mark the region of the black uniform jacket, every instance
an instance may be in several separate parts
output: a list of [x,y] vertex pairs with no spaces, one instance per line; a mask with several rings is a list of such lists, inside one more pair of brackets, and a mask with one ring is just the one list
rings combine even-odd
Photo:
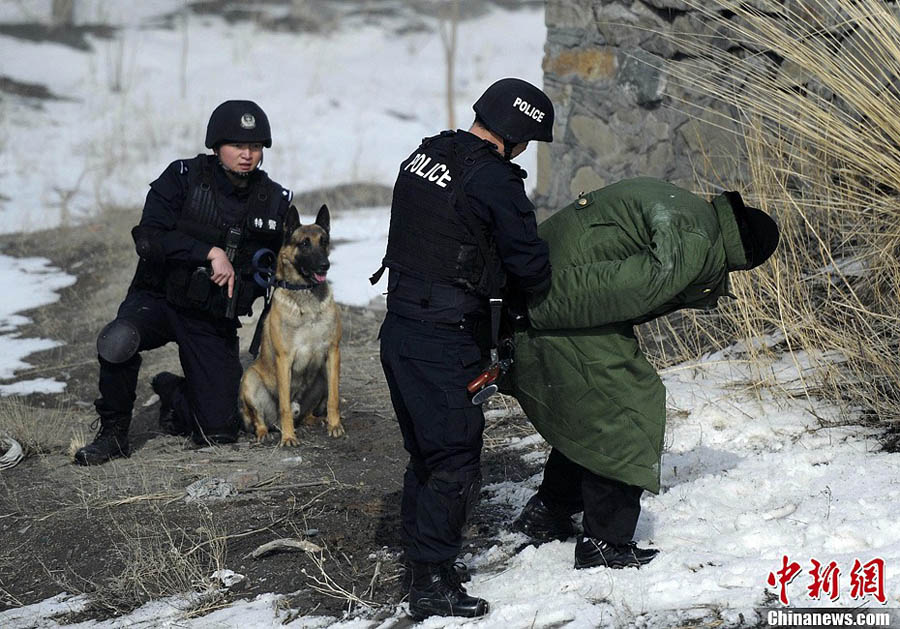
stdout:
[[[506,160],[494,149],[493,145],[466,131],[459,131],[453,136],[443,136],[433,139],[435,143],[457,140],[460,153],[464,155],[487,144],[491,150],[477,152],[479,162],[470,177],[467,171],[463,176],[468,209],[485,228],[496,251],[506,277],[507,289],[531,295],[540,293],[549,286],[551,272],[548,245],[538,236],[534,206],[526,195],[523,180],[527,174],[520,167]],[[423,289],[422,280],[391,268],[388,283],[387,310],[415,319],[455,323],[465,316],[485,314],[486,306],[484,298],[456,286],[433,282]],[[427,292],[428,299],[423,302],[423,290]]]
[[[176,224],[181,214],[189,189],[188,170],[200,167],[195,158],[173,161],[158,178],[150,184],[140,223],[144,227],[160,230],[158,246],[167,261],[175,261],[198,265],[204,263],[211,248],[210,244],[200,241],[176,229]],[[215,185],[224,202],[220,209],[226,222],[232,224],[240,221],[240,217],[228,214],[236,214],[245,204],[249,189],[234,186],[218,164],[213,164]],[[290,191],[276,184],[281,191],[282,202],[279,214],[283,217],[289,207],[292,196]],[[218,160],[213,154],[202,157],[209,160]],[[259,176],[258,170],[251,177]]]

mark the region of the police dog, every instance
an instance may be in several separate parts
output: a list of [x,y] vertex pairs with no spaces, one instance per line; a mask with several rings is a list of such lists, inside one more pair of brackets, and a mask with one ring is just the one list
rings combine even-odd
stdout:
[[244,373],[240,389],[241,408],[246,428],[262,441],[275,421],[276,414],[280,418],[281,446],[295,446],[299,444],[295,432],[292,401],[297,404],[307,426],[322,420],[317,415],[326,412],[325,423],[330,436],[339,437],[345,433],[339,411],[339,387],[341,323],[338,309],[326,277],[328,268],[330,216],[327,206],[322,205],[313,224],[301,225],[299,212],[292,206],[285,221],[283,244],[278,255],[275,270],[275,286],[269,311],[263,324],[259,356]]

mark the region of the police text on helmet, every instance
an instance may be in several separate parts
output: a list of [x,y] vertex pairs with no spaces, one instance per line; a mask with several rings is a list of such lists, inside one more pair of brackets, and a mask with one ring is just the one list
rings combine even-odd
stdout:
[[518,97],[516,97],[512,107],[517,108],[525,114],[538,122],[542,121],[545,115],[545,113]]
[[432,158],[427,156],[423,153],[418,153],[402,168],[419,176],[443,188],[447,188],[447,182],[451,181],[451,177],[448,168],[445,164],[436,162],[432,164]]

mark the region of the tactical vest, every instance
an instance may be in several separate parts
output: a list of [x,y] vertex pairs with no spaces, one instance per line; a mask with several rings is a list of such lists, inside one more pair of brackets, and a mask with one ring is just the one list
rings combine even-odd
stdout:
[[[504,285],[505,278],[496,249],[487,227],[472,214],[471,220],[462,219],[461,212],[469,212],[467,201],[457,199],[456,190],[462,190],[477,170],[498,158],[485,143],[463,147],[452,130],[439,135],[424,139],[421,145],[403,162],[394,188],[387,249],[382,265],[429,282],[442,282],[482,297],[487,297],[493,289]],[[482,229],[490,250],[485,253],[472,229]],[[457,143],[459,153],[454,164],[452,142]],[[453,176],[461,177],[461,185],[452,181]]]
[[[214,168],[218,167],[214,157],[202,154],[187,162],[188,189],[177,226],[178,230],[200,241],[233,253],[232,263],[235,273],[233,316],[245,316],[250,314],[253,301],[266,291],[253,281],[253,256],[259,249],[269,249],[276,253],[281,244],[283,224],[279,211],[281,204],[281,187],[270,180],[264,171],[260,171],[252,177],[246,200],[224,195],[216,186]],[[215,317],[225,317],[229,310],[227,286],[221,287],[211,282],[211,264],[207,262],[201,266],[169,261],[166,265],[165,290],[167,300],[176,306],[205,312]]]

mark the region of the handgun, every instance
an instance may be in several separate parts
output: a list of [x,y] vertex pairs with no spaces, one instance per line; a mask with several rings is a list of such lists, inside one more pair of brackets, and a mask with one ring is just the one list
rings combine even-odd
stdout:
[[[242,236],[242,230],[238,227],[230,227],[226,237],[225,249],[226,255],[234,267],[236,254],[239,247]],[[234,282],[232,294],[228,301],[228,305],[226,311],[226,318],[231,319],[235,318],[237,302],[241,287],[242,277],[239,270],[235,269]]]

